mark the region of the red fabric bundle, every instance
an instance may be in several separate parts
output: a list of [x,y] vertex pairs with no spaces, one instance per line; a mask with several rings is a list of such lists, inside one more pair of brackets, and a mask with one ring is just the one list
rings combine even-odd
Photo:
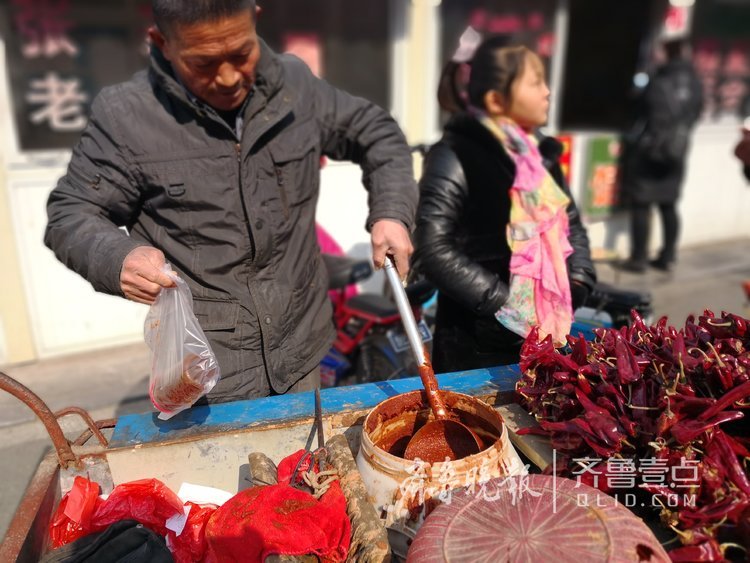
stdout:
[[190,563],[203,561],[206,551],[205,528],[210,517],[218,508],[214,505],[199,505],[188,501],[184,506],[191,506],[184,529],[178,537],[172,530],[167,533],[167,543],[176,563]]
[[301,450],[283,460],[278,467],[278,485],[250,488],[235,495],[212,515],[206,527],[205,535],[208,546],[206,561],[212,563],[231,561],[261,562],[271,554],[292,555],[314,554],[326,562],[345,561],[349,549],[351,528],[346,511],[346,500],[337,480],[332,482],[328,490],[318,501],[310,494],[289,485],[290,477],[305,451]]

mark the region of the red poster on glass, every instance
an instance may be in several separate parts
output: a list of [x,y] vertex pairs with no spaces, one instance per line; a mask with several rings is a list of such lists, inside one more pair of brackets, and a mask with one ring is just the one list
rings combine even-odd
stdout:
[[558,135],[557,139],[562,145],[563,150],[559,160],[563,175],[567,184],[571,186],[571,159],[573,140],[573,136],[569,134]]

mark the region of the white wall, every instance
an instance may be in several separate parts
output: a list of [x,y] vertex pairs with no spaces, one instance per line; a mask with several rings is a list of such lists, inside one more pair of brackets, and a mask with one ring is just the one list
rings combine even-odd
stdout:
[[683,220],[681,243],[685,246],[750,236],[750,186],[744,176],[739,162],[733,154],[734,148],[740,138],[739,123],[734,122],[726,125],[704,125],[698,128],[694,136],[687,176],[679,209]]
[[[726,124],[702,124],[695,130],[689,155],[687,171],[678,207],[681,223],[679,247],[683,248],[725,240],[750,237],[750,186],[744,177],[739,163],[733,154],[734,148],[740,137],[738,123],[733,122]],[[628,215],[622,211],[609,219],[586,222],[592,248],[601,248],[615,250],[624,258],[628,255],[630,247]],[[586,152],[585,144],[589,136],[584,133],[576,136],[573,152],[572,174],[575,200],[582,203],[584,195],[583,178]],[[662,241],[661,224],[655,208],[652,213],[652,224],[650,246],[652,252],[658,252]]]
[[14,226],[36,349],[40,358],[67,353],[141,341],[143,332],[143,324],[147,307],[116,297],[95,292],[88,282],[61,264],[43,244],[42,239],[47,220],[45,207],[48,195],[61,171],[44,169],[31,172],[13,174],[9,179]]
[[[371,258],[370,236],[365,227],[368,211],[367,198],[368,194],[361,182],[361,169],[356,165],[350,163],[330,161],[322,171],[320,196],[317,209],[317,221],[336,241],[348,255],[359,258]],[[380,293],[384,282],[383,272],[378,272],[360,285],[362,290]]]

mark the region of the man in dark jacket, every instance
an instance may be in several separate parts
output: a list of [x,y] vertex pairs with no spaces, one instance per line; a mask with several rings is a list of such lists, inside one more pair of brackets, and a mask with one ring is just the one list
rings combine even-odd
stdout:
[[639,101],[634,129],[624,140],[621,175],[621,189],[624,202],[629,205],[631,212],[631,253],[629,259],[621,265],[623,269],[638,273],[644,272],[648,264],[648,249],[651,207],[654,203],[658,206],[663,226],[663,243],[661,251],[651,265],[657,269],[670,270],[676,259],[679,222],[676,207],[685,173],[690,136],[703,107],[702,85],[691,63],[686,57],[687,46],[685,40],[674,40],[664,44],[667,61],[656,70]]
[[314,77],[300,59],[275,54],[256,34],[256,8],[254,0],[152,0],[156,26],[149,31],[152,44],[150,68],[125,83],[104,89],[94,102],[90,121],[74,151],[67,173],[50,195],[45,242],[62,262],[92,283],[94,289],[148,304],[173,281],[159,270],[166,262],[188,283],[193,293],[195,313],[216,354],[223,376],[208,398],[213,403],[314,388],[319,383],[318,365],[334,338],[324,270],[315,237],[315,210],[319,188],[320,156],[360,163],[370,202],[367,228],[371,231],[374,263],[381,266],[387,253],[394,256],[398,269],[405,277],[412,248],[409,236],[417,201],[410,154],[399,127],[386,112],[367,101],[349,95]]

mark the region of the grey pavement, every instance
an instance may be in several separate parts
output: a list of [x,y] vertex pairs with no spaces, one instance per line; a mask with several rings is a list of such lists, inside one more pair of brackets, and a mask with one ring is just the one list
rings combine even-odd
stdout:
[[[148,398],[148,351],[143,343],[114,348],[72,355],[21,365],[5,366],[0,369],[29,387],[55,410],[71,405],[85,407],[97,420],[134,412],[145,412],[151,410]],[[750,277],[750,238],[682,250],[676,269],[671,274],[650,270],[642,275],[619,272],[608,264],[597,264],[600,279],[624,288],[647,290],[652,293],[656,316],[668,315],[671,323],[680,327],[690,313],[700,314],[705,307],[718,312],[724,310],[750,317],[741,283]],[[49,441],[40,423],[36,422],[30,411],[13,397],[0,393],[0,476],[0,535],[3,535],[28,482],[43,454],[49,447]],[[76,437],[82,428],[77,422],[69,419],[63,427],[69,437]]]

